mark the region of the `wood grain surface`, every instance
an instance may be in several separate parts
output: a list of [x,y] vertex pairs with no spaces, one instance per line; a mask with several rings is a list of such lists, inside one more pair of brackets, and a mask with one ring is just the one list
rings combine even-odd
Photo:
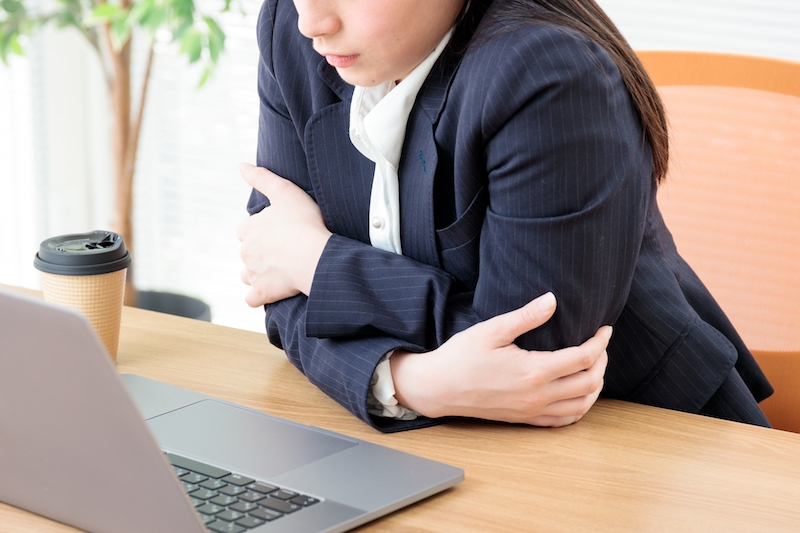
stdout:
[[[269,345],[266,335],[125,307],[117,366],[120,373],[133,373],[212,395],[270,413],[458,466],[465,470],[465,481],[452,489],[364,526],[356,531],[407,533],[539,531],[570,532],[615,532],[800,531],[800,435],[610,400],[600,400],[581,422],[566,428],[548,429],[467,420],[410,432],[386,435],[371,429],[315,388],[289,363],[281,351]],[[0,532],[67,532],[76,530],[0,503]]]

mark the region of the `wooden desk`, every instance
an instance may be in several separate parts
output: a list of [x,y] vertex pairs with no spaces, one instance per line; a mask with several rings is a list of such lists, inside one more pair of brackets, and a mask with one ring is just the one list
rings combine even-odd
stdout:
[[[499,532],[512,531],[617,532],[800,531],[800,435],[765,429],[615,401],[601,400],[580,423],[565,428],[547,429],[479,422],[463,422],[386,436],[369,428],[315,388],[262,335],[136,309],[124,309],[118,365],[120,372],[138,374],[229,400],[268,412],[459,466],[465,470],[466,480],[452,489],[358,529],[364,532]],[[75,530],[0,503],[0,532],[71,532]]]

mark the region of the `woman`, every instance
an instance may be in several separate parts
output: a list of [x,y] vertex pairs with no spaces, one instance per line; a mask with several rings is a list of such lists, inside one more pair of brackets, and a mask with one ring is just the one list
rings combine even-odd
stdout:
[[384,431],[421,427],[453,415],[555,426],[576,422],[603,391],[606,396],[768,426],[756,402],[772,393],[769,384],[713,298],[678,254],[656,206],[655,192],[667,166],[666,127],[657,94],[634,55],[599,7],[590,0],[267,0],[259,21],[261,112],[257,167],[243,166],[242,175],[255,188],[248,207],[252,216],[239,227],[249,305],[267,305],[267,334],[312,381],[363,420]]

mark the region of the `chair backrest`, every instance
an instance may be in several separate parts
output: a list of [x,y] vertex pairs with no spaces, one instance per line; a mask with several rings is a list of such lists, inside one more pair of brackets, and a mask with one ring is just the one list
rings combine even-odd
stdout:
[[689,262],[724,309],[777,391],[761,404],[771,423],[777,428],[800,432],[800,63],[779,60],[715,53],[654,51],[637,53],[664,100],[670,132],[670,171],[658,194],[659,205],[682,256]]

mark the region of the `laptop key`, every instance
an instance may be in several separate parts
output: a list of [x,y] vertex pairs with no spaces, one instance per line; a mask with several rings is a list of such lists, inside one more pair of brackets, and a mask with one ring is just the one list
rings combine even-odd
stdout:
[[203,487],[214,490],[216,489],[220,489],[227,486],[227,484],[221,480],[217,479],[208,479],[199,484]]
[[170,453],[166,454],[168,460],[174,467],[178,467],[207,476],[211,478],[222,478],[230,474],[230,471],[225,470],[180,456]]
[[305,507],[312,505],[319,502],[319,500],[313,497],[304,495],[299,495],[289,500],[289,501],[298,505]]
[[248,491],[238,495],[238,499],[250,502],[256,502],[265,498],[265,495],[257,492],[252,491]]
[[218,490],[220,492],[227,495],[234,496],[246,492],[246,488],[233,485],[228,485]]
[[230,509],[228,509],[216,515],[217,518],[221,520],[232,522],[244,517],[244,514]]
[[203,500],[208,500],[218,495],[218,491],[210,490],[205,488],[201,488],[194,491],[189,494],[191,497]]
[[271,521],[281,517],[284,514],[270,509],[264,508],[259,508],[248,513],[251,516],[267,521]]
[[234,485],[240,486],[244,486],[254,482],[256,480],[237,474],[230,474],[221,479],[224,481]]
[[198,512],[199,512],[205,515],[215,515],[225,510],[225,507],[209,503],[196,508]]
[[270,496],[284,500],[288,500],[297,496],[298,496],[298,493],[290,491],[283,489],[281,489],[276,492],[270,494]]
[[236,503],[240,500],[233,496],[223,495],[219,495],[210,500],[210,503],[226,507]]
[[236,524],[247,528],[253,528],[258,526],[264,523],[264,521],[254,517],[250,516],[246,516],[238,520],[236,520]]
[[209,530],[219,533],[241,533],[247,530],[243,527],[238,525],[233,522],[227,522],[219,520],[213,522],[206,525]]
[[201,474],[193,473],[195,472],[191,472],[180,477],[181,481],[192,484],[198,484],[208,479],[208,477]]
[[230,506],[229,508],[239,512],[246,513],[253,510],[258,509],[258,505],[255,503],[243,501],[240,501]]
[[199,512],[208,530],[217,533],[239,533],[298,510],[318,502],[318,499],[274,486],[254,479],[180,456],[168,452],[167,456],[184,487],[189,494],[193,504]]
[[265,483],[259,482],[255,482],[247,485],[247,489],[261,493],[266,494],[271,493],[279,488]]
[[271,497],[267,497],[257,503],[262,507],[266,507],[283,513],[290,513],[301,509],[301,506],[287,501]]

